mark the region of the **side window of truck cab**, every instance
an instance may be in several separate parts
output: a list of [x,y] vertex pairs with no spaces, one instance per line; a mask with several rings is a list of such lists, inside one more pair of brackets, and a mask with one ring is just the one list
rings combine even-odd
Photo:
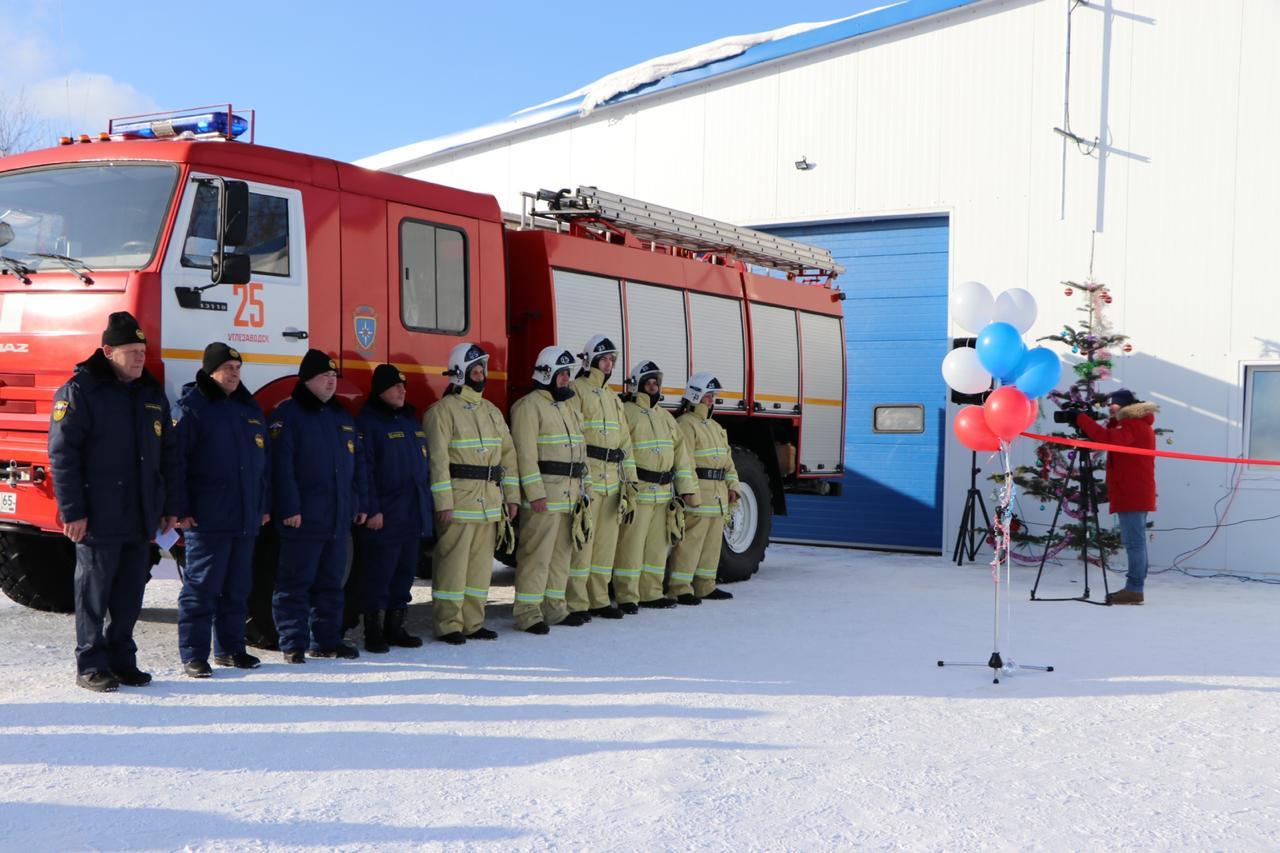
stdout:
[[[251,262],[251,272],[255,275],[286,276],[290,275],[289,200],[284,197],[256,192],[249,192],[248,234],[242,246],[227,246],[227,251],[248,254]],[[200,184],[197,189],[182,251],[182,263],[184,267],[208,269],[210,265],[210,256],[217,244],[218,190],[214,184]]]

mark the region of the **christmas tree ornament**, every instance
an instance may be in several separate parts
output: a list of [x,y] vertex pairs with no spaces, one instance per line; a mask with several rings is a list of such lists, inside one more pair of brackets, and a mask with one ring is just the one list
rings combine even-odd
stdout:
[[1133,350],[1133,346],[1126,342],[1123,346],[1123,351],[1126,353],[1131,353]]
[[1072,287],[1069,286],[1064,288],[1064,296],[1068,297],[1072,296],[1074,292]]

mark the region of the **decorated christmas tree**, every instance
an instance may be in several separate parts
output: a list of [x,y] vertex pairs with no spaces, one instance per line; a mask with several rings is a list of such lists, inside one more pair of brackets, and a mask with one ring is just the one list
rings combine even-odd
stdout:
[[[1091,518],[1086,518],[1080,507],[1081,482],[1076,448],[1041,441],[1036,447],[1034,464],[1019,466],[1012,471],[1017,492],[1051,513],[1062,500],[1062,512],[1054,529],[1035,534],[1016,514],[1011,521],[1012,559],[1025,563],[1038,563],[1045,553],[1051,560],[1063,551],[1078,555],[1087,541],[1090,562],[1097,563],[1097,553],[1114,554],[1122,547],[1118,531],[1095,529]],[[1065,296],[1078,296],[1085,303],[1075,309],[1081,316],[1074,325],[1066,324],[1060,332],[1037,339],[1066,347],[1080,360],[1072,365],[1076,380],[1064,391],[1053,391],[1045,396],[1061,410],[1091,412],[1098,420],[1105,420],[1108,396],[1097,385],[1111,375],[1115,351],[1132,352],[1127,336],[1116,332],[1106,315],[1106,307],[1114,301],[1106,285],[1089,279],[1082,283],[1063,281]],[[1092,454],[1098,503],[1106,502],[1105,471],[1105,452]],[[1059,425],[1050,435],[1067,438],[1080,438],[1073,423]],[[990,478],[1003,483],[1003,472]]]

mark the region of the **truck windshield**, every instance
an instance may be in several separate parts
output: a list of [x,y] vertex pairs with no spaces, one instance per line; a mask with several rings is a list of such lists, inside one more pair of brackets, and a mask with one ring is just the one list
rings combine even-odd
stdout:
[[176,183],[177,168],[171,164],[91,163],[0,174],[0,220],[12,228],[13,238],[0,253],[32,273],[67,269],[66,264],[56,256],[77,260],[91,270],[139,268],[148,264],[154,255]]

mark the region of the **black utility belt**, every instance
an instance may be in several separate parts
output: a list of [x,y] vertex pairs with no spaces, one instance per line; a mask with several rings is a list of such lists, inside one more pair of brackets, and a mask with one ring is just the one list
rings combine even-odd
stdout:
[[637,476],[639,480],[643,482],[664,485],[670,484],[674,479],[674,470],[658,471],[641,468],[637,468]]
[[695,474],[699,480],[725,481],[726,477],[725,469],[721,468],[695,468]]
[[556,476],[577,477],[584,477],[587,472],[587,465],[583,462],[565,462],[541,460],[538,463],[539,471],[543,474]]
[[587,445],[587,452],[588,456],[595,459],[613,463],[620,462],[624,459],[624,452],[619,448],[615,448],[611,449],[592,445]]
[[504,468],[500,466],[489,466],[458,464],[450,464],[449,469],[451,478],[489,481],[500,484],[504,475]]

